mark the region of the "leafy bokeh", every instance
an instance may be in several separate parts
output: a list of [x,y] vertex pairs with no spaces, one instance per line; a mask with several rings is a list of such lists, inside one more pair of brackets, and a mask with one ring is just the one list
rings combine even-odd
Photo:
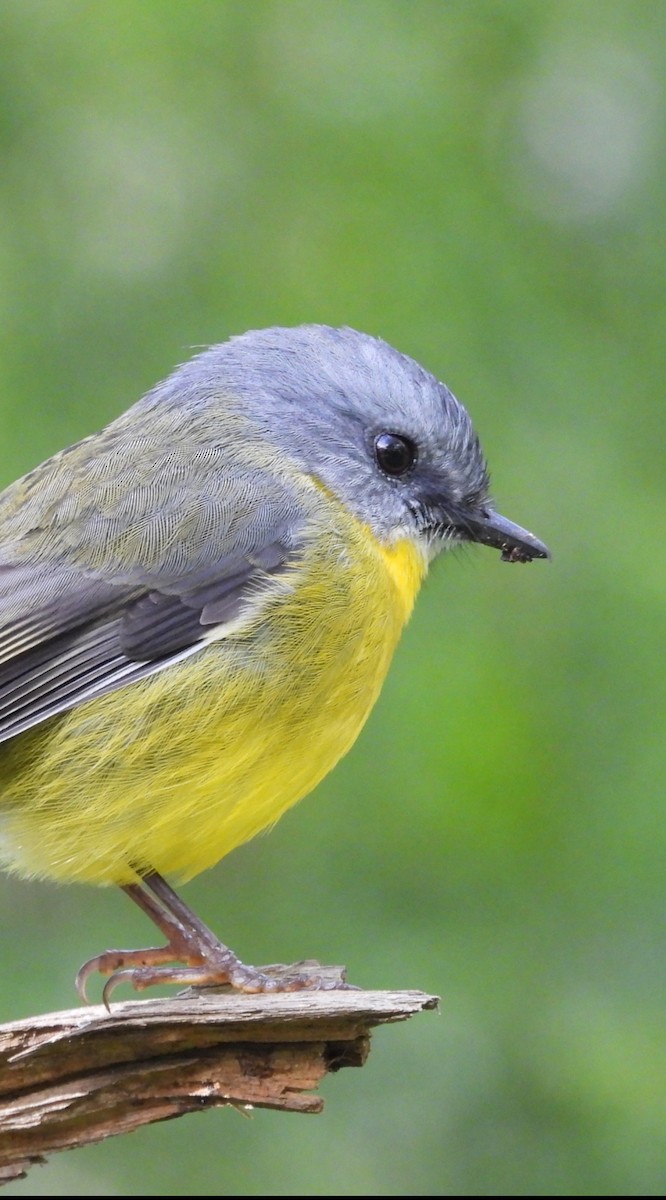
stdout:
[[[666,1183],[663,747],[666,568],[664,462],[664,103],[666,6],[658,0],[409,0],[105,0],[2,0],[0,21],[0,474],[7,483],[48,454],[104,424],[197,347],[250,327],[323,320],[381,334],[443,377],[472,411],[489,457],[499,509],[552,544],[554,563],[509,568],[481,549],[436,563],[375,712],[355,749],[324,784],[275,828],[184,889],[186,898],[249,962],[310,956],[347,964],[353,981],[369,987],[419,987],[442,994],[442,1012],[378,1034],[367,1068],[328,1080],[326,1112],[317,1119],[219,1111],[170,1123],[48,1163],[7,1195],[662,1194]],[[144,944],[148,926],[119,892],[2,881],[1,1019],[72,1005],[74,968],[105,945]]]

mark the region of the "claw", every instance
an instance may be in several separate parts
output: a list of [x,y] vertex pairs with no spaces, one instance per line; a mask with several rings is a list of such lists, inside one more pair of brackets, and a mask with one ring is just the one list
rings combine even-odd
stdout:
[[140,883],[127,885],[123,888],[160,929],[167,939],[167,945],[139,950],[109,950],[90,959],[81,966],[76,978],[76,989],[83,1003],[88,1003],[87,986],[90,976],[95,973],[108,977],[102,990],[102,1002],[109,1012],[112,995],[121,984],[128,984],[137,992],[155,985],[185,985],[193,988],[230,987],[248,995],[289,991],[345,989],[349,987],[339,974],[332,976],[317,963],[309,961],[300,963],[291,968],[275,966],[262,970],[246,965],[195,916],[157,873],[151,872],[143,877]]
[[90,1003],[86,986],[89,976],[88,967],[90,962],[86,962],[80,968],[75,978],[75,987],[78,995],[82,1003],[86,1005]]

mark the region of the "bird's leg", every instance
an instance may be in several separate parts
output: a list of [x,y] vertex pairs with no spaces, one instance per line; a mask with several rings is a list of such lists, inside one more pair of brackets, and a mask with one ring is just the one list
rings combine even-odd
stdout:
[[[142,883],[121,886],[128,896],[151,918],[168,940],[165,947],[153,947],[137,950],[111,950],[103,952],[84,963],[77,974],[76,987],[82,1001],[88,1002],[86,987],[89,977],[96,973],[111,977],[108,986],[116,974],[122,970],[132,970],[144,967],[154,967],[178,961],[194,963],[188,941],[188,930],[165,909]],[[196,962],[205,961],[200,955]]]
[[[128,896],[150,917],[167,939],[166,946],[135,950],[119,950],[107,951],[87,961],[78,972],[76,986],[82,1000],[87,1003],[86,984],[92,974],[98,973],[109,977],[103,989],[103,1002],[107,1005],[112,992],[122,983],[129,983],[137,992],[158,984],[176,984],[197,987],[230,985],[243,993],[254,993],[328,988],[345,984],[330,984],[316,975],[294,974],[276,978],[241,962],[189,908],[157,872],[152,871],[143,875],[139,883],[121,886]],[[173,962],[185,964],[181,967],[172,966]]]

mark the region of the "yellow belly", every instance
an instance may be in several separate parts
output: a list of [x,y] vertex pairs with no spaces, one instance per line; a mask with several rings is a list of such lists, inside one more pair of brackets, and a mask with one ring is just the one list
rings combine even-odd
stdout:
[[0,855],[8,867],[22,874],[101,883],[130,883],[137,870],[150,868],[189,879],[270,824],[317,784],[354,742],[377,697],[426,568],[424,558],[411,542],[403,541],[388,551],[380,546],[365,527],[348,517],[342,533],[338,516],[336,532],[319,539],[306,555],[292,592],[272,602],[251,625],[155,675],[56,718],[6,744],[0,751]]

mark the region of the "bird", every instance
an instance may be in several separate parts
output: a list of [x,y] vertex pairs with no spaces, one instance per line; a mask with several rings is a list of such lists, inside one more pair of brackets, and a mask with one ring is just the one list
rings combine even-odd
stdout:
[[272,824],[320,781],[352,746],[372,709],[430,563],[440,551],[468,542],[496,548],[508,563],[548,558],[549,550],[534,535],[500,515],[490,497],[488,468],[468,411],[432,373],[381,339],[352,329],[313,324],[252,330],[198,352],[105,428],[48,459],[0,493],[0,865],[22,877],[120,886],[164,934],[165,946],[101,952],[82,965],[75,984],[83,1001],[92,975],[104,977],[104,1003],[122,982],[139,991],[157,984],[228,985],[246,993],[328,986],[324,978],[298,971],[279,979],[245,963],[186,905],[167,876],[184,883]]

